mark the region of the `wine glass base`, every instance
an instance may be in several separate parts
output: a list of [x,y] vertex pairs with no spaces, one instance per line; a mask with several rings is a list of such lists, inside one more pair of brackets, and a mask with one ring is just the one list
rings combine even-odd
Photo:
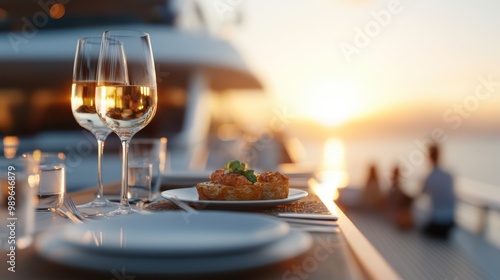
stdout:
[[80,205],[77,206],[77,209],[81,211],[85,216],[92,217],[103,217],[107,215],[108,213],[118,209],[117,208],[121,205],[118,203],[109,201],[109,200],[103,198],[101,199],[96,199],[88,203]]
[[119,208],[110,212],[105,215],[109,217],[115,216],[122,215],[138,214],[139,212],[140,211],[136,210],[129,206],[120,206]]

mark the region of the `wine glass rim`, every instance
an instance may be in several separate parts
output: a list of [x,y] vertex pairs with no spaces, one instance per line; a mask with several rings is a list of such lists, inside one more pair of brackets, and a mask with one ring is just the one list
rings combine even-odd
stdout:
[[112,37],[138,37],[136,36],[145,37],[149,37],[149,34],[145,32],[137,30],[131,29],[112,29],[104,31],[103,36],[104,37],[106,37],[108,35]]

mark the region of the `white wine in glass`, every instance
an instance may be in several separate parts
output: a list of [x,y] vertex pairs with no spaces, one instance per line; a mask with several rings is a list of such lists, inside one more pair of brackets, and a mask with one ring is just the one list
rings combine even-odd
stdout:
[[132,137],[135,133],[143,128],[150,122],[154,115],[156,110],[156,88],[147,86],[121,85],[106,85],[97,87],[102,100],[103,96],[106,100],[106,104],[101,106],[101,108],[105,107],[106,113],[102,116],[108,126],[116,133],[124,137]]
[[117,208],[118,204],[107,200],[103,195],[102,168],[102,157],[105,140],[111,131],[98,116],[95,106],[95,91],[97,83],[97,65],[101,42],[101,37],[88,37],[78,39],[75,57],[71,98],[71,103],[73,115],[80,126],[90,131],[96,137],[98,145],[98,183],[98,190],[95,199],[88,203],[76,206],[87,215],[103,216],[109,212]]
[[105,135],[109,135],[111,131],[104,123],[99,117],[96,111],[95,106],[95,91],[97,83],[96,81],[75,81],[72,85],[72,105],[73,103],[75,108],[73,111],[73,115],[79,124],[79,125],[95,134]]
[[130,206],[128,200],[128,149],[130,141],[135,134],[149,124],[155,114],[157,106],[156,76],[153,57],[149,35],[143,32],[131,30],[108,30],[103,35],[98,67],[96,94],[96,109],[99,116],[108,127],[119,136],[122,144],[122,176],[121,199],[120,208],[107,214],[109,216],[130,214],[136,212]]

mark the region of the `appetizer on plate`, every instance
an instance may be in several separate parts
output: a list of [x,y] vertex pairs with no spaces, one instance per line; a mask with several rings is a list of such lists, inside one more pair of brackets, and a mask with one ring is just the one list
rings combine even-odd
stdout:
[[262,200],[283,199],[288,197],[289,187],[289,178],[278,172],[265,172],[257,175],[253,170],[247,168],[247,164],[241,162],[237,160],[233,160],[226,164],[223,169],[218,169],[209,176],[209,181],[198,183],[196,187],[200,200],[229,200],[233,201],[244,200]]
[[283,174],[278,172],[265,172],[257,175],[257,184],[261,185],[263,186],[262,199],[266,200],[275,199],[284,199],[288,197],[289,189],[289,178]]

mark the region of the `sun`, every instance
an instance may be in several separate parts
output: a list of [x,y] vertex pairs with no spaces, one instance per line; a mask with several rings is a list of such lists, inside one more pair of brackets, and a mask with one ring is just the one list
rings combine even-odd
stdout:
[[307,85],[302,93],[299,108],[300,113],[305,117],[321,124],[331,127],[338,126],[356,117],[359,113],[358,91],[355,86],[346,82],[342,82],[331,80],[321,80]]

